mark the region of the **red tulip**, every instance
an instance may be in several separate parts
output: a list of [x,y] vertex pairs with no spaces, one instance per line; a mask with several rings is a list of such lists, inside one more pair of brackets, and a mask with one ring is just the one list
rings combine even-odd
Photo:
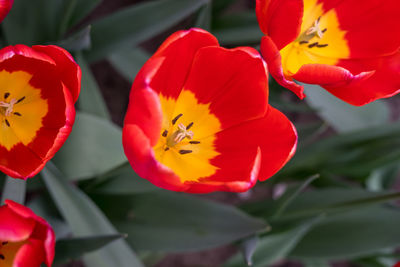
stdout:
[[81,72],[79,67],[68,52],[58,46],[35,46],[31,48],[23,45],[17,45],[0,49],[0,170],[12,177],[25,179],[36,175],[54,155],[62,145],[71,131],[75,116],[74,104],[79,96]]
[[297,136],[294,126],[283,114],[268,104],[268,82],[265,64],[256,50],[246,47],[227,49],[220,47],[214,36],[200,29],[193,29],[186,31],[180,31],[169,37],[143,67],[135,79],[131,90],[130,101],[123,128],[123,142],[125,153],[133,168],[140,176],[158,186],[169,190],[202,193],[217,191],[231,191],[240,192],[248,190],[259,180],[265,180],[277,172],[294,154],[297,142]]
[[10,10],[13,4],[13,0],[0,0],[0,22],[2,22],[5,17],[6,17]]
[[54,259],[55,236],[53,230],[49,224],[43,219],[34,214],[30,209],[11,200],[7,200],[5,205],[0,207],[0,267],[39,267],[43,263],[50,267]]
[[283,86],[288,88],[297,94],[300,98],[304,98],[303,87],[293,82],[293,80],[313,84],[318,84],[339,98],[353,105],[363,105],[380,98],[389,97],[400,92],[400,2],[396,0],[369,0],[363,1],[353,0],[257,0],[256,12],[261,29],[265,35],[261,42],[261,51],[268,64],[272,76]]
[[392,267],[400,267],[400,262],[399,262]]

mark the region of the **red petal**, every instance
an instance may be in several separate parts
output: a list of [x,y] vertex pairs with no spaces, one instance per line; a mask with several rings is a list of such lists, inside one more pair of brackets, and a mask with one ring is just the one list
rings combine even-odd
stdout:
[[269,105],[268,113],[263,118],[251,121],[228,129],[217,134],[216,150],[222,154],[211,161],[212,163],[220,168],[214,176],[207,178],[207,180],[216,181],[226,180],[227,181],[248,179],[248,174],[252,167],[252,162],[259,147],[261,151],[261,167],[258,179],[262,181],[270,177],[278,171],[294,154],[297,143],[297,134],[294,127],[284,114]]
[[[151,59],[159,58],[163,58],[164,60],[152,79],[151,80],[150,87],[157,92],[162,92],[163,95],[167,97],[177,97],[182,89],[184,83],[192,65],[194,56],[200,48],[207,46],[214,46],[218,45],[218,42],[212,34],[200,29],[189,29],[191,30],[177,32],[170,36],[160,47]],[[141,80],[148,76],[148,72],[142,72],[135,78]],[[152,71],[149,67],[148,71]]]
[[266,69],[263,61],[257,51],[247,48],[238,48],[230,50],[219,47],[207,47],[199,50],[194,60],[192,68],[184,88],[194,93],[199,103],[206,104],[210,104],[210,110],[220,121],[223,129],[244,121],[262,117],[265,113],[267,105],[268,91],[268,78]]
[[[373,57],[392,54],[400,48],[400,18],[399,14],[400,8],[400,2],[397,0],[369,0],[363,1],[361,5],[359,0],[346,0],[339,3],[335,8],[337,14],[341,29],[347,31],[345,38],[347,39],[351,52],[350,58],[369,57]],[[326,0],[323,2],[331,2]]]
[[132,88],[132,91],[130,96],[130,100],[127,113],[126,113],[124,125],[136,125],[140,128],[150,141],[150,145],[153,146],[155,145],[160,137],[161,127],[163,117],[158,95],[151,89],[147,88],[136,89]]
[[[29,239],[27,243],[22,246],[18,251],[15,257],[14,262],[12,267],[40,267],[43,262],[45,262],[45,253],[43,243],[41,240]],[[46,264],[50,267],[52,265]]]
[[303,86],[301,86],[292,81],[291,78],[286,78],[283,73],[282,65],[282,61],[280,53],[273,41],[268,36],[264,36],[261,41],[261,52],[263,56],[267,63],[269,72],[280,85],[290,90],[296,94],[301,100],[305,98],[304,90]]
[[150,181],[155,185],[168,190],[179,191],[184,191],[188,186],[183,185],[180,180],[171,170],[160,163],[155,159],[153,150],[148,137],[143,132],[136,124],[125,124],[123,130],[123,145],[125,153],[132,167],[139,176]]
[[0,0],[0,22],[4,21],[3,20],[7,15],[11,9],[11,8],[13,4],[13,0]]
[[70,91],[74,102],[76,102],[78,98],[80,92],[81,82],[81,70],[79,66],[68,52],[62,48],[57,46],[51,45],[46,46],[40,45],[31,47],[36,51],[43,53],[49,56],[53,59],[56,64],[56,70],[60,77],[62,81]]
[[377,99],[390,97],[400,92],[400,50],[397,54],[383,58],[362,60],[350,60],[342,61],[338,64],[348,69],[353,73],[359,73],[365,69],[372,70],[376,69],[375,73],[369,78],[356,83],[353,83],[348,86],[337,88],[327,88],[327,90],[339,98],[350,104],[359,106],[362,105],[367,104]]
[[26,220],[30,221],[32,219],[36,221],[36,225],[34,229],[30,235],[30,239],[31,238],[42,241],[41,242],[44,246],[45,260],[47,265],[50,266],[53,262],[55,251],[55,235],[53,230],[49,224],[42,218],[38,216],[30,209],[22,205],[10,200],[6,200],[6,203],[10,209],[16,214],[22,217]]
[[272,39],[279,50],[286,46],[289,43],[296,39],[300,32],[303,13],[303,0],[256,0],[256,11],[257,17],[261,30]]
[[13,210],[9,205],[15,203],[9,200],[8,200],[6,200],[6,205],[0,207],[0,240],[4,240],[14,242],[22,241],[27,239],[31,234],[34,229],[36,222],[33,218],[26,218],[20,215]]
[[241,150],[235,153],[231,149],[230,153],[226,151],[222,157],[218,157],[218,159],[213,160],[213,163],[217,165],[222,163],[224,169],[220,169],[214,176],[199,179],[199,182],[187,182],[186,184],[190,186],[185,192],[192,193],[208,193],[216,191],[237,192],[245,192],[256,184],[261,165],[261,152],[260,148],[256,148],[256,150],[251,152],[247,155],[237,155],[243,151]]
[[349,85],[353,83],[357,83],[370,77],[374,72],[363,72],[357,75],[354,75],[349,71],[341,67],[334,66],[321,64],[306,64],[301,67],[297,73],[292,76],[295,79],[301,82],[311,84],[317,84],[326,88],[336,88]]

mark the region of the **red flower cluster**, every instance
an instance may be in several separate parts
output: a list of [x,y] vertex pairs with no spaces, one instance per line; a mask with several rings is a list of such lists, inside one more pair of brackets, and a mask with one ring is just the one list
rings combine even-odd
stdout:
[[55,236],[53,230],[47,222],[33,213],[30,209],[23,206],[13,201],[7,200],[5,205],[0,207],[0,266],[5,267],[40,267],[42,263],[46,263],[47,266],[51,266],[54,256]]
[[304,98],[303,87],[293,82],[293,79],[301,82],[320,85],[337,97],[353,105],[363,105],[380,98],[389,97],[400,92],[400,2],[396,0],[366,0],[361,2],[357,0],[257,0],[256,12],[261,29],[266,36],[261,40],[261,51],[268,64],[271,75],[283,86],[295,92],[300,98]]
[[255,184],[257,180],[265,180],[278,171],[293,156],[297,142],[297,135],[294,127],[283,114],[268,104],[268,84],[266,66],[257,51],[248,47],[229,49],[222,48],[211,34],[199,29],[178,32],[169,37],[143,67],[137,76],[133,84],[123,130],[123,143],[126,154],[133,168],[140,176],[165,189],[195,193],[211,192],[216,190],[241,192],[247,190]]

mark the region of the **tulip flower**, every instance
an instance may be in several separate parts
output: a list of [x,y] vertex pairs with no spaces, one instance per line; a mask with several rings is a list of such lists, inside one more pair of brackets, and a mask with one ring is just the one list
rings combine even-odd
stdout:
[[38,173],[62,145],[71,131],[75,116],[74,104],[79,96],[81,72],[79,67],[74,61],[69,53],[57,46],[35,46],[31,48],[24,45],[8,46],[0,50],[0,170],[12,177],[25,179]]
[[6,17],[10,10],[13,4],[13,0],[0,0],[0,22],[2,22],[5,17]]
[[303,87],[297,84],[293,80],[311,84],[318,84],[342,100],[353,105],[363,105],[380,98],[390,97],[400,92],[400,2],[396,0],[386,0],[382,1],[372,0],[361,1],[353,0],[340,1],[336,0],[256,0],[256,12],[260,27],[265,35],[261,42],[261,52],[268,64],[269,70],[278,83],[296,93],[300,98],[304,98]]
[[123,126],[123,146],[128,159],[134,170],[143,178],[164,189],[194,193],[203,193],[215,191],[227,191],[242,192],[248,190],[259,180],[265,180],[277,172],[294,154],[297,142],[297,136],[294,126],[283,114],[268,104],[268,84],[266,67],[260,55],[256,50],[246,47],[227,49],[220,47],[214,36],[200,29],[192,29],[187,31],[180,31],[169,37],[143,67],[137,76],[132,86],[128,109]]
[[6,204],[0,207],[0,267],[40,267],[43,262],[50,267],[54,259],[55,237],[54,232],[50,225],[43,219],[33,213],[30,209],[11,200],[6,200]]

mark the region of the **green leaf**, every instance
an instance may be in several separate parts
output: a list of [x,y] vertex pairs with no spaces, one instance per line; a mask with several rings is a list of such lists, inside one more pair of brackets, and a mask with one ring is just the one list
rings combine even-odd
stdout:
[[[92,26],[88,26],[77,32],[65,39],[57,43],[59,44],[56,45],[60,46],[69,51],[78,51],[90,49],[91,45],[90,33],[91,27]],[[87,78],[84,76],[88,74],[84,73],[83,78],[83,79]],[[83,63],[78,61],[78,65],[80,62],[81,68]],[[84,83],[84,90],[86,90],[86,86]]]
[[5,204],[5,200],[9,199],[21,204],[24,204],[25,200],[26,190],[26,182],[25,180],[17,179],[7,176],[6,179],[4,187],[2,193],[1,204]]
[[[90,198],[77,188],[72,186],[52,164],[48,163],[46,167],[42,172],[43,179],[54,201],[65,220],[67,221],[72,231],[75,236],[92,235],[114,235],[118,233],[107,218],[93,202]],[[87,267],[141,267],[143,266],[137,258],[135,254],[124,240],[119,240],[97,251],[84,256],[84,260]]]
[[120,231],[128,233],[128,242],[137,249],[155,251],[190,251],[216,247],[230,243],[268,229],[266,223],[262,220],[251,217],[236,208],[188,195],[163,191],[158,192],[139,194],[132,196],[95,196],[94,200],[98,203]]
[[54,262],[56,264],[60,264],[74,259],[78,259],[79,257],[83,256],[83,254],[97,250],[114,241],[123,237],[123,235],[119,234],[113,234],[111,235],[103,235],[99,236],[83,237],[63,239],[58,240],[56,244],[56,252]]
[[140,177],[135,173],[129,163],[124,165],[102,176],[101,177],[101,181],[95,180],[95,184],[89,185],[89,190],[94,193],[101,194],[125,194],[127,195],[147,192],[159,190],[160,188],[152,184],[147,180]]
[[358,209],[393,201],[400,198],[400,192],[393,193],[384,191],[380,192],[369,192],[361,189],[353,188],[330,188],[328,189],[323,189],[306,192],[297,197],[296,200],[286,207],[285,212],[279,217],[284,219],[293,218],[300,218],[308,216],[314,216],[322,213],[327,214],[334,214],[358,210]]
[[318,173],[322,171],[329,172],[333,174],[351,176],[359,178],[368,176],[374,170],[400,161],[400,151],[392,148],[400,146],[400,123],[392,123],[381,126],[339,135],[327,138],[304,147],[300,146],[295,156],[285,167],[279,174],[280,178],[301,173],[303,175]]
[[126,8],[93,22],[92,39],[93,49],[87,54],[89,61],[99,60],[118,50],[134,46],[164,31],[177,23],[181,20],[197,10],[202,6],[208,2],[208,0],[164,0],[158,1],[145,2]]
[[259,240],[258,236],[256,235],[253,236],[248,238],[243,241],[240,246],[241,246],[241,251],[246,263],[248,266],[252,266],[253,264],[253,256],[256,250]]
[[7,40],[9,44],[13,45],[22,43],[26,45],[42,44],[51,41],[56,41],[58,37],[58,28],[62,11],[63,0],[17,0],[19,1],[14,1],[12,9],[3,22],[2,25]]
[[145,62],[151,57],[147,52],[142,49],[137,47],[137,48],[130,49],[125,51],[118,51],[112,54],[108,58],[110,62],[129,82],[133,82],[134,78],[142,67]]
[[63,36],[68,29],[75,25],[88,15],[90,12],[102,2],[102,0],[64,0],[63,12],[61,13],[63,14],[59,28],[59,36]]
[[123,151],[121,138],[122,134],[120,128],[105,120],[89,114],[78,112],[72,133],[63,146],[53,159],[55,164],[70,180],[76,180],[89,178],[100,175],[117,167],[123,164],[127,161]]
[[[296,245],[304,236],[316,223],[320,221],[322,217],[320,216],[307,221],[300,224],[295,227],[282,232],[273,232],[269,233],[260,239],[256,250],[253,256],[253,267],[264,267],[274,263],[275,262],[286,257]],[[223,266],[228,267],[243,267],[243,260],[240,254],[237,254]]]
[[79,98],[78,103],[81,110],[88,113],[110,120],[111,117],[108,111],[106,103],[103,97],[100,89],[94,77],[88,64],[81,54],[78,54],[77,61],[81,68],[82,72],[82,86],[81,84],[82,89]]
[[240,26],[222,29],[213,31],[213,33],[217,38],[221,44],[226,45],[236,45],[253,44],[258,44],[263,36],[263,34],[260,30],[258,25],[251,25],[249,26]]
[[387,248],[393,248],[400,245],[400,211],[392,208],[386,208],[381,206],[359,209],[355,209],[350,212],[335,215],[322,222],[311,230],[302,240],[292,252],[291,256],[295,258],[308,259],[335,260],[348,259],[367,255],[381,250]]
[[388,106],[382,101],[375,101],[367,105],[360,107],[350,105],[327,92],[326,90],[318,86],[314,85],[303,84],[304,86],[307,97],[305,98],[308,104],[316,110],[320,117],[326,121],[336,130],[340,132],[348,132],[382,125],[388,122],[390,117]]
[[307,179],[301,184],[292,188],[291,189],[286,191],[284,195],[280,197],[278,203],[279,203],[277,206],[277,210],[274,215],[275,218],[279,217],[286,210],[287,206],[291,203],[300,195],[303,190],[307,188],[310,184],[318,178],[319,178],[319,174],[311,176]]
[[200,9],[200,10],[195,23],[195,27],[201,28],[205,30],[210,31],[211,27],[212,17],[212,6],[213,2],[211,0],[210,2]]

